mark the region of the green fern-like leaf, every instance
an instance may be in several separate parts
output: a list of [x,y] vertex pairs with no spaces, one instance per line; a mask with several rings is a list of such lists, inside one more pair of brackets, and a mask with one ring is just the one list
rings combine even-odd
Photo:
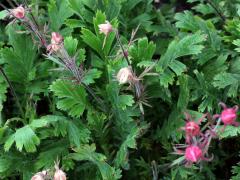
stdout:
[[2,173],[7,170],[8,170],[9,166],[10,168],[11,163],[8,159],[1,157],[0,160],[0,173]]
[[90,131],[82,125],[82,124],[70,121],[68,121],[68,131],[69,141],[75,146],[80,147],[80,145],[84,143],[88,143],[90,138]]
[[238,47],[234,49],[238,52],[240,52],[240,39],[236,39],[238,40],[234,40],[233,43],[233,44],[237,46]]
[[232,167],[232,170],[231,171],[233,175],[232,174],[231,180],[236,180],[240,179],[240,163],[237,163],[237,165]]
[[73,15],[73,12],[70,7],[69,9],[69,5],[68,1],[58,1],[59,3],[56,2],[56,0],[50,0],[50,1],[48,5],[48,13],[49,13],[51,29],[54,31],[59,31],[61,27],[64,23],[65,20],[69,17]]
[[182,13],[177,13],[175,16],[176,21],[177,19],[176,26],[179,28],[184,31],[190,31],[194,33],[198,32],[199,30],[208,36],[207,41],[206,41],[209,47],[208,49],[211,48],[210,50],[215,51],[220,49],[221,41],[221,37],[217,34],[219,34],[217,30],[215,28],[212,22],[210,21],[203,20],[201,17],[193,15],[193,13],[189,11],[185,11]]
[[7,88],[8,86],[1,73],[0,76],[0,113],[2,111],[3,107],[3,102],[5,102],[6,98]]
[[186,76],[181,76],[179,79],[180,88],[180,92],[178,100],[177,107],[180,109],[185,110],[185,108],[186,108],[189,101],[189,96],[190,96],[189,92],[190,92],[188,85],[188,77]]
[[148,40],[146,37],[144,38],[139,39],[137,45],[134,44],[134,45],[130,47],[129,52],[129,54],[132,58],[134,62],[151,61],[156,48],[156,45],[152,42],[148,42]]
[[134,122],[132,117],[135,116],[139,115],[138,113],[134,112],[131,106],[133,105],[134,101],[133,102],[133,97],[128,95],[119,95],[119,90],[120,92],[119,85],[115,82],[110,83],[112,84],[107,85],[107,90],[109,102],[111,102],[112,110],[114,117],[115,121],[116,129],[115,133],[119,133],[119,137],[120,137],[124,138],[121,140],[124,141],[125,140],[127,135],[131,132],[131,129],[135,126],[135,122]]
[[233,75],[235,74],[227,73],[223,73],[216,75],[214,79],[213,85],[216,87],[221,88],[225,88],[227,86],[238,83],[238,78],[240,78]]
[[3,10],[1,11],[0,12],[0,20],[4,19],[8,14],[8,11],[7,10]]
[[224,131],[225,132],[221,132],[221,128],[220,127],[219,134],[220,138],[228,138],[238,136],[240,133],[240,127],[228,126],[227,126]]
[[19,151],[22,151],[23,147],[24,147],[27,152],[35,152],[36,150],[36,146],[40,144],[40,140],[35,133],[32,128],[28,125],[25,126],[21,128],[17,129],[17,131],[9,137],[5,143],[4,147],[5,151],[9,151],[9,150],[14,142],[16,143],[16,146]]
[[87,29],[83,28],[82,31],[82,37],[83,41],[98,53],[102,58],[104,57],[104,53],[102,51],[102,44],[100,40],[94,33]]
[[73,117],[80,117],[84,111],[86,104],[86,93],[84,89],[81,85],[73,84],[72,82],[68,81],[61,80],[57,80],[50,86],[50,90],[53,91],[54,95],[58,97],[59,99],[57,103],[57,108],[69,112],[67,113]]
[[60,157],[64,156],[68,154],[68,145],[69,145],[65,139],[58,141],[48,141],[47,144],[44,144],[44,147],[39,154],[36,161],[35,166],[35,167],[39,169],[44,168],[51,168],[54,164],[57,158],[62,158]]
[[126,109],[127,106],[131,106],[135,103],[134,102],[133,96],[129,95],[120,95],[119,98],[119,108],[124,109],[122,110]]
[[64,40],[64,46],[69,54],[70,56],[74,56],[76,53],[78,44],[78,40],[73,38],[70,36],[68,38],[67,36]]
[[102,72],[96,69],[89,69],[91,70],[87,71],[82,80],[82,82],[86,84],[87,85],[94,83],[96,81],[93,79],[96,79],[100,77],[102,73]]
[[198,33],[194,33],[196,34],[186,36],[180,40],[175,40],[171,42],[166,52],[161,58],[159,61],[158,65],[161,70],[161,68],[164,70],[169,66],[171,62],[177,58],[184,56],[189,55],[199,54],[202,50],[205,47],[201,44],[206,40],[206,36],[202,34]]
[[106,162],[106,158],[104,155],[95,152],[96,148],[95,145],[84,145],[86,146],[82,146],[79,148],[74,150],[77,152],[69,154],[69,158],[79,161],[89,161],[95,164],[99,169],[101,173],[102,177],[103,180],[116,180],[121,178],[121,171],[112,167],[108,164]]
[[[81,36],[84,42],[97,52],[101,57],[103,60],[105,57],[105,56],[109,55],[110,49],[111,51],[113,40],[114,42],[115,34],[112,32],[106,37],[105,36],[104,34],[100,34],[98,25],[101,24],[105,23],[107,19],[106,20],[106,15],[100,11],[97,11],[96,13],[96,17],[94,17],[93,22],[95,30],[95,34],[91,31],[89,29],[83,28],[82,31],[82,36]],[[111,23],[113,27],[117,27],[118,23],[116,19],[112,19]],[[106,38],[106,41],[104,46],[103,48],[104,39]]]
[[206,39],[205,35],[202,34],[198,32],[192,35],[185,36],[185,37],[180,40],[175,40],[170,43],[166,52],[160,59],[156,67],[156,71],[160,72],[160,82],[164,87],[168,87],[168,84],[171,84],[175,75],[170,71],[172,70],[178,76],[182,74],[186,69],[186,67],[184,64],[177,60],[177,58],[184,56],[191,55],[195,55],[200,53],[204,47],[202,44]]
[[[6,63],[5,68],[6,73],[9,79],[14,82],[21,84],[26,84],[30,81],[33,80],[36,72],[36,68],[34,67],[34,63],[36,59],[37,54],[36,53],[37,48],[33,45],[32,40],[29,36],[24,35],[20,35],[16,33],[14,28],[10,26],[8,30],[9,40],[13,48],[4,48],[0,51],[3,62]],[[17,25],[15,28],[21,29]]]
[[45,116],[44,116],[39,119],[35,119],[31,122],[30,127],[34,129],[42,128],[46,129],[47,128],[51,129],[51,124],[54,128],[53,131],[55,136],[59,136],[60,135],[64,136],[67,134],[71,145],[79,147],[81,145],[79,144],[87,143],[89,142],[90,136],[90,132],[82,123],[78,122],[76,122],[63,116],[49,115]]
[[129,169],[129,165],[128,160],[129,153],[128,148],[135,149],[137,148],[137,144],[136,139],[140,137],[146,130],[149,126],[150,125],[143,125],[145,126],[137,127],[133,127],[130,133],[129,134],[126,138],[126,139],[122,144],[118,152],[117,153],[115,160],[114,159],[116,167],[120,167],[120,166],[125,169]]

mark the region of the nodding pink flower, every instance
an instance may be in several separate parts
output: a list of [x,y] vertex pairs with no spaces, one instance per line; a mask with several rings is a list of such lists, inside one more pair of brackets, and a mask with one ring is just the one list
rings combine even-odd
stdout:
[[199,161],[199,159],[200,161],[203,155],[202,151],[198,146],[192,145],[188,147],[187,147],[185,151],[185,158],[186,160],[194,163]]
[[225,126],[228,125],[233,125],[238,126],[239,124],[240,123],[236,122],[237,116],[238,106],[235,106],[231,108],[227,108],[227,106],[223,103],[219,103],[219,104],[223,109],[223,110],[219,116],[219,114],[215,115],[214,114],[214,118],[218,118],[220,117],[222,122],[223,122]]
[[175,151],[173,154],[184,155],[184,159],[181,161],[187,166],[185,167],[189,167],[194,163],[198,163],[201,161],[211,161],[213,158],[213,156],[209,157],[205,156],[207,155],[207,144],[204,142],[200,142],[199,140],[199,142],[189,145],[183,144],[179,144],[174,147]]
[[202,115],[204,116],[200,118],[197,122],[193,121],[191,116],[189,115],[191,114],[185,113],[186,119],[187,122],[186,122],[185,126],[181,128],[181,129],[185,131],[186,135],[186,143],[188,144],[192,143],[191,142],[192,137],[202,135],[202,133],[200,129],[200,126],[199,125],[206,116],[206,114]]
[[22,19],[25,17],[25,9],[21,6],[20,6],[16,8],[11,10],[12,15],[17,18]]
[[237,116],[237,113],[236,115],[238,108],[236,105],[235,107],[231,108],[224,108],[224,109],[221,114],[220,117],[223,123],[227,125],[234,124],[236,120]]
[[107,21],[105,22],[107,23],[101,24],[98,25],[100,33],[102,33],[106,35],[106,36],[111,32],[112,32],[113,29],[111,24]]
[[58,44],[62,43],[63,39],[63,38],[60,34],[56,32],[52,32],[51,37],[51,43],[54,44]]
[[193,121],[190,121],[186,123],[185,128],[186,134],[192,136],[196,136],[200,134],[200,127],[197,123]]

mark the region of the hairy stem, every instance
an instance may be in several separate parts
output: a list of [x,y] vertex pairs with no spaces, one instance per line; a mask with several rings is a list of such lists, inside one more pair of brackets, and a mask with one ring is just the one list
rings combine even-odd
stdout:
[[[34,18],[33,14],[31,9],[30,12],[29,12],[32,19],[35,25],[39,28],[39,26],[37,22],[35,16]],[[30,9],[26,0],[24,0],[24,3],[27,8]]]
[[225,17],[218,7],[217,7],[215,3],[214,3],[210,0],[206,0],[206,2],[210,4],[210,5],[216,12],[222,20],[224,23],[226,19]]
[[[213,136],[211,133],[205,148],[205,152],[208,152],[209,147],[212,139],[213,137]],[[215,133],[217,129],[221,122],[221,118],[219,118],[216,125],[213,130],[214,134]]]
[[18,107],[19,107],[20,112],[22,117],[24,117],[24,112],[21,105],[19,100],[13,87],[9,79],[5,73],[2,67],[0,65],[0,71],[3,76],[8,84],[11,92],[15,99]]
[[7,0],[8,4],[13,8],[15,7],[13,3],[9,0]]
[[125,55],[125,51],[123,46],[121,42],[118,30],[114,31],[116,32],[116,37],[119,45],[120,45],[123,55],[125,58],[129,66],[130,66],[130,62],[128,58],[129,57]]

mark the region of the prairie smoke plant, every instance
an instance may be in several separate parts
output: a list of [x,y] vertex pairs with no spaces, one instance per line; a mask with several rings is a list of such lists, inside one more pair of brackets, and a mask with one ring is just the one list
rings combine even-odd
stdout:
[[[45,48],[48,53],[47,55],[48,59],[52,60],[56,63],[58,60],[58,64],[61,64],[64,68],[65,69],[71,73],[72,75],[71,79],[73,79],[73,81],[83,85],[84,87],[91,95],[101,106],[101,107],[105,107],[102,100],[98,97],[90,87],[82,82],[82,80],[86,72],[83,69],[83,65],[77,65],[76,61],[77,55],[76,53],[73,57],[70,56],[64,46],[63,41],[64,38],[57,32],[52,32],[51,36],[50,43],[48,43],[48,36],[46,32],[46,27],[42,28],[38,25],[37,21],[31,11],[31,10],[27,4],[25,4],[26,7],[23,19],[20,19],[14,16],[15,17],[14,21],[19,22],[20,22],[23,27],[25,27],[25,29],[29,31],[33,38],[31,39],[35,40],[35,36],[39,40],[34,43],[38,44],[40,48],[41,47]],[[1,6],[11,13],[11,10],[6,8],[1,2],[0,5]],[[21,11],[24,9],[20,8],[17,8],[16,13]],[[106,28],[105,30],[101,25],[101,31],[102,29],[105,33],[106,32]],[[29,16],[26,16],[26,12],[28,12]],[[41,29],[45,29],[43,33]]]
[[[63,45],[63,37],[57,32],[53,32],[51,33],[51,37],[50,44],[47,43],[47,36],[43,31],[42,33],[37,22],[30,10],[29,9],[29,14],[32,16],[26,17],[19,22],[31,33],[33,37],[37,37],[39,39],[40,45],[46,48],[47,52],[49,52],[48,57],[50,59],[57,59],[60,63],[64,65],[65,69],[66,69],[72,73],[74,78],[77,82],[81,83],[82,77],[83,79],[84,72],[81,67],[78,67],[75,61],[75,57],[71,57],[66,50]],[[20,16],[22,17],[23,12],[23,8],[24,7],[20,6],[16,8],[15,8],[13,12],[15,12],[16,16],[13,16],[17,19],[18,21]],[[24,12],[24,17],[26,13],[26,8]],[[10,13],[12,11],[8,9],[7,9]],[[1,3],[1,6],[6,7],[2,5]]]

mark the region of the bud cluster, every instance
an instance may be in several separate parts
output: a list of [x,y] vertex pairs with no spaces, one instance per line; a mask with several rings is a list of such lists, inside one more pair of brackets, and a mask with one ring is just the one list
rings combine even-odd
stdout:
[[[223,123],[224,127],[222,130],[223,132],[227,125],[232,125],[236,126],[240,124],[237,121],[236,123],[238,106],[235,106],[231,108],[227,108],[227,106],[223,103],[219,103],[219,104],[223,109],[221,113],[220,114],[216,114],[212,116],[208,114],[204,114],[198,121],[193,120],[191,116],[190,115],[186,113],[186,122],[185,126],[180,129],[185,131],[185,144],[179,144],[174,147],[175,151],[174,154],[183,155],[184,155],[184,159],[183,162],[186,166],[190,166],[194,163],[198,163],[202,161],[208,161],[212,160],[213,156],[209,158],[208,150],[212,139],[217,137],[217,131],[220,124]],[[206,117],[209,120],[202,129],[201,126],[200,128],[201,123]],[[210,120],[215,120],[212,124]]]

